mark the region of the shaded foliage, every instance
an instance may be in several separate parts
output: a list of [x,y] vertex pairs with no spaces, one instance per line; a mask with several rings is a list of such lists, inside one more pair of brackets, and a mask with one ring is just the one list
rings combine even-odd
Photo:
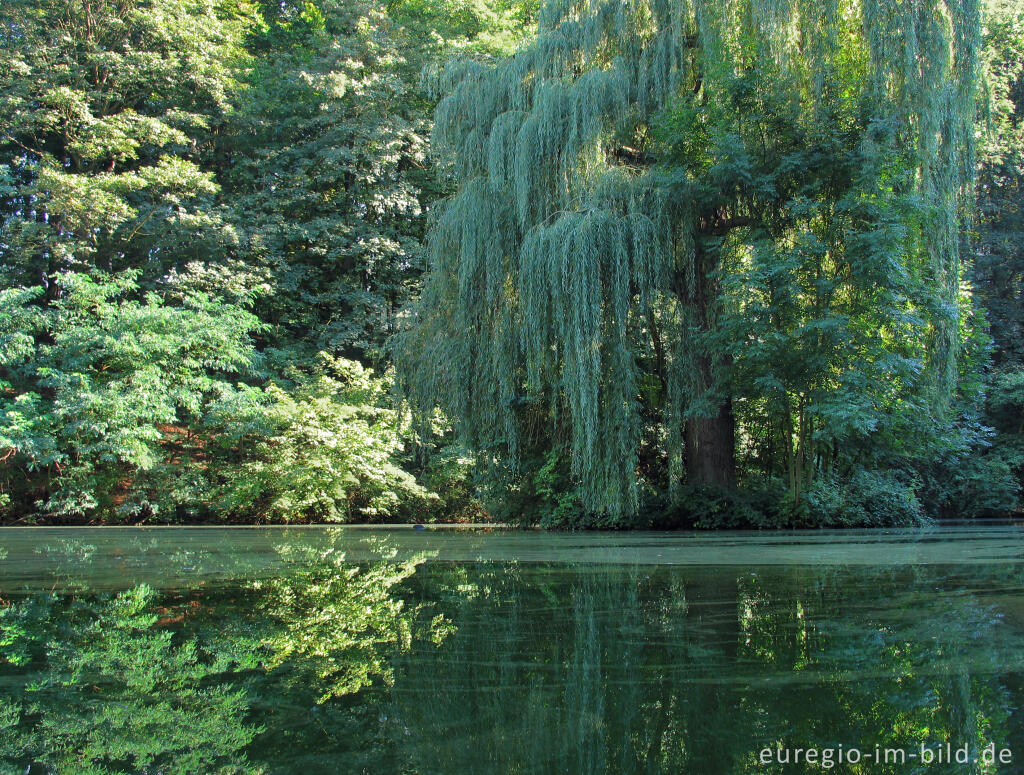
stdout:
[[418,243],[429,203],[446,185],[425,157],[430,102],[418,85],[426,62],[456,48],[492,55],[514,45],[530,16],[527,3],[305,3],[36,0],[5,4],[0,17],[0,274],[6,286],[0,313],[1,506],[11,519],[76,521],[86,519],[262,519],[292,521],[396,518],[398,512],[439,508],[413,479],[384,386],[362,364],[386,366],[383,343],[419,274]]
[[726,9],[700,3],[611,1],[594,3],[552,2],[542,6],[538,38],[507,60],[490,67],[468,59],[448,66],[440,78],[433,148],[448,158],[459,187],[441,211],[428,239],[432,265],[414,319],[398,339],[400,384],[415,408],[451,415],[465,443],[506,477],[504,488],[527,493],[536,474],[556,456],[590,526],[628,525],[652,492],[681,492],[682,485],[734,489],[738,452],[743,473],[783,477],[794,508],[819,474],[847,478],[857,472],[914,467],[961,443],[958,387],[977,377],[971,302],[961,296],[961,222],[973,175],[974,88],[978,73],[980,10],[973,2],[894,7],[879,3],[741,3]]

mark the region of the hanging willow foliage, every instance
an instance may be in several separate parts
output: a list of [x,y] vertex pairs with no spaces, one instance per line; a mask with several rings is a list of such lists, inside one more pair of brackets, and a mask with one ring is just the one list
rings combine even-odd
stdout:
[[[703,195],[657,162],[652,128],[666,107],[700,92],[704,104],[727,100],[736,74],[766,64],[793,81],[803,112],[827,120],[828,73],[854,65],[867,69],[859,89],[871,91],[872,123],[895,127],[888,142],[916,168],[916,191],[928,204],[918,269],[942,290],[926,313],[931,334],[931,384],[937,402],[952,389],[956,360],[959,221],[971,178],[973,98],[980,22],[976,0],[552,0],[542,6],[536,40],[495,66],[456,60],[433,77],[440,101],[433,138],[434,152],[450,160],[459,191],[441,209],[430,237],[431,269],[411,324],[398,338],[399,379],[407,398],[421,414],[440,408],[455,420],[466,443],[493,458],[517,459],[526,436],[564,434],[571,446],[573,471],[588,509],[611,516],[634,513],[639,503],[637,466],[642,430],[641,383],[650,372],[653,320],[663,329],[657,360],[668,406],[660,413],[668,459],[682,460],[686,418],[714,417],[713,378],[703,372],[693,331],[714,326],[714,309],[700,278],[716,271],[700,264],[701,241],[726,236],[730,225],[750,224],[756,212],[735,210],[712,222],[700,216]],[[695,135],[693,142],[730,142]]]

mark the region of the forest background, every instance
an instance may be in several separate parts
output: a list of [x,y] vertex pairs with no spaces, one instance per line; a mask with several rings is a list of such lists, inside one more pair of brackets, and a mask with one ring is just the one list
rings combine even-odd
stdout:
[[[487,0],[332,0],[268,3],[239,0],[7,0],[0,15],[0,520],[8,524],[510,521],[552,527],[886,526],[1020,513],[1024,458],[1024,213],[1024,2],[905,4],[924,14],[905,70],[885,69],[908,51],[906,18],[879,19],[865,3],[803,3],[737,2],[714,24],[683,2]],[[902,51],[882,51],[885,24],[897,24]],[[794,55],[773,49],[775,27],[792,33]]]

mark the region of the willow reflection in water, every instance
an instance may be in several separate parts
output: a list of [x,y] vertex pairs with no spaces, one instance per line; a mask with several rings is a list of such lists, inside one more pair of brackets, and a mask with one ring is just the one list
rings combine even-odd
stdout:
[[[774,754],[763,763],[760,751],[857,748],[866,755],[887,749],[905,750],[908,760],[850,768],[834,764],[835,771],[913,773],[920,746],[967,745],[973,758],[990,742],[1020,751],[1019,718],[1010,720],[1010,708],[1021,699],[1019,625],[1008,627],[989,593],[1020,584],[1017,573],[977,571],[963,577],[941,567],[899,571],[870,569],[774,569],[752,574],[723,569],[531,568],[516,572],[479,569],[477,598],[464,600],[453,618],[456,633],[436,651],[410,654],[392,693],[408,726],[418,731],[407,755],[422,772],[691,772],[696,773],[821,772],[822,763],[783,766]],[[931,764],[927,772],[982,772],[982,767]],[[1019,772],[1015,764],[996,771]]]
[[[156,579],[123,592],[90,592],[88,543],[62,546],[76,577],[62,576],[66,594],[38,593],[9,598],[0,618],[0,761],[3,772],[106,773],[553,773],[994,772],[1021,772],[1021,667],[1024,606],[1019,565],[813,566],[757,567],[758,545],[751,542],[749,567],[437,561],[337,534],[282,535],[258,573],[248,564],[207,583],[156,588]],[[1010,764],[919,763],[916,755],[947,742],[977,757],[990,742],[1015,754]],[[861,764],[763,761],[762,750],[839,750],[862,751]],[[906,761],[876,762],[868,758],[885,749],[905,751]],[[192,569],[205,560],[201,549],[182,556]]]

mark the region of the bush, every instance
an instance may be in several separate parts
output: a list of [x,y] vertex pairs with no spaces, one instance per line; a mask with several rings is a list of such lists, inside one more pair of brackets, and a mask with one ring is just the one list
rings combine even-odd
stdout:
[[266,389],[257,414],[262,427],[253,425],[253,414],[247,411],[237,412],[237,405],[227,406],[225,436],[246,450],[238,464],[226,467],[224,484],[215,498],[217,511],[282,522],[301,521],[343,522],[358,519],[372,521],[398,517],[412,504],[438,500],[396,464],[395,457],[401,447],[397,412],[384,407],[387,384],[358,363],[321,353],[318,372],[290,391],[273,384]]
[[1020,462],[1024,457],[1018,449],[1004,438],[1000,438],[989,448],[942,463],[927,470],[927,502],[931,510],[945,518],[962,519],[1006,517],[1019,508],[1020,488]]
[[794,509],[795,524],[811,527],[893,527],[922,525],[927,522],[914,485],[906,482],[893,472],[858,470],[846,481],[826,476],[817,480],[807,489],[803,503]]
[[397,413],[387,407],[387,384],[355,362],[322,355],[313,369],[284,368],[288,377],[268,382],[250,335],[263,327],[244,306],[177,285],[174,297],[142,292],[130,273],[106,279],[74,274],[59,276],[57,300],[45,300],[42,289],[0,290],[0,459],[0,513],[9,519],[59,521],[146,519],[164,521],[235,518],[247,521],[333,521],[393,519],[436,500],[395,462],[401,447]]
[[59,298],[44,304],[42,289],[10,289],[0,292],[0,454],[7,463],[0,475],[0,490],[9,495],[8,509],[23,516],[37,510],[57,520],[110,516],[123,504],[126,488],[139,474],[154,468],[164,458],[166,430],[197,421],[209,400],[232,378],[251,371],[258,358],[249,335],[260,328],[257,318],[242,307],[201,293],[190,293],[173,303],[155,293],[141,294],[132,272],[117,278],[100,279],[71,273],[54,278]]
[[785,517],[780,510],[783,501],[785,489],[778,480],[766,479],[746,483],[742,488],[734,490],[710,486],[684,486],[671,504],[652,503],[648,510],[650,528],[657,529],[732,529],[778,527],[784,524],[781,520]]

